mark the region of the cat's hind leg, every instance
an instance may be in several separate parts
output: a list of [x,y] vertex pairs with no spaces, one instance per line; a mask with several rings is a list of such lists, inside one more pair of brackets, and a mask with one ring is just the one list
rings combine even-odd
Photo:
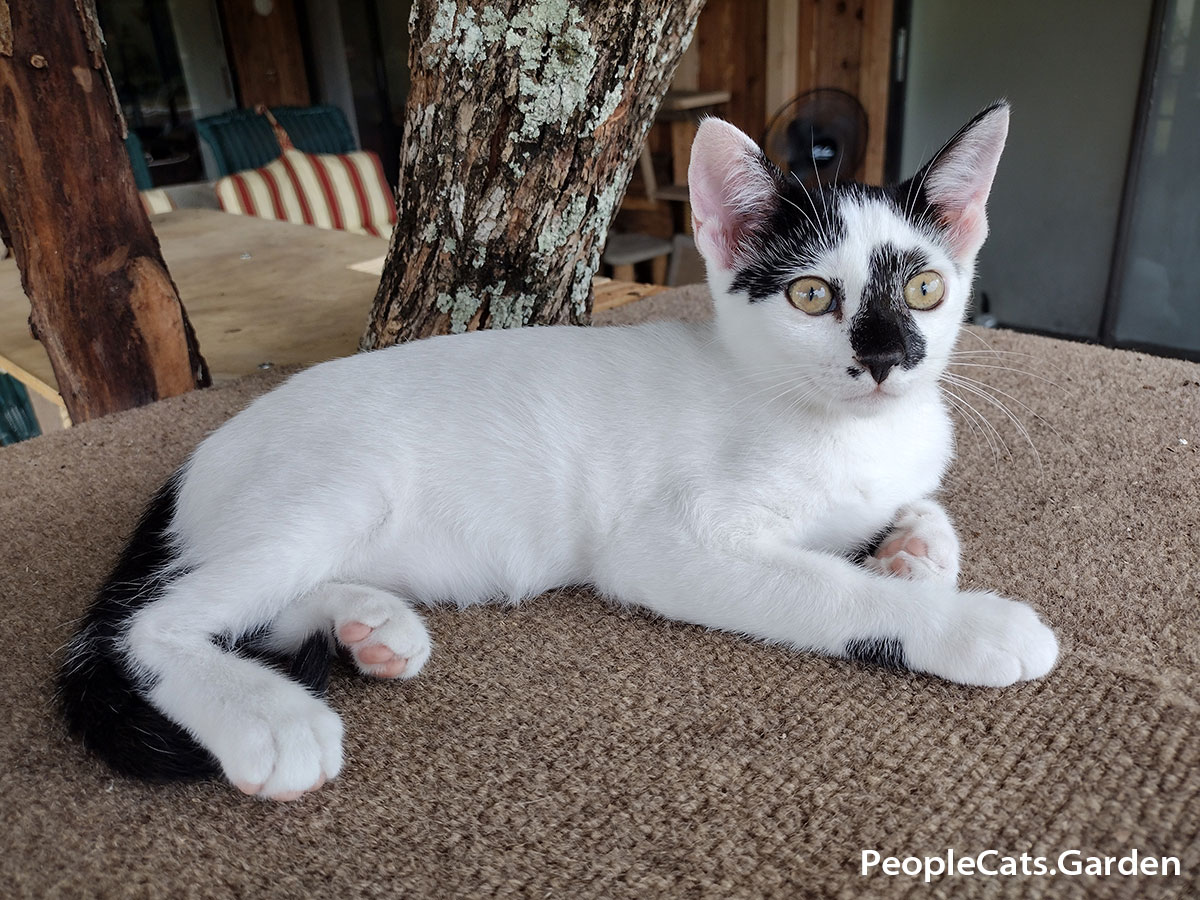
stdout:
[[900,576],[915,580],[936,580],[952,585],[958,582],[960,549],[959,543],[949,516],[939,504],[929,499],[920,499],[900,508],[895,522],[886,534],[875,552],[864,560],[866,567],[880,574]]
[[294,653],[312,634],[320,632],[332,634],[339,644],[350,653],[358,669],[364,674],[381,678],[411,678],[416,676],[429,658],[432,648],[430,636],[423,622],[407,600],[378,588],[353,583],[325,582],[286,608],[271,624],[267,637],[268,647],[283,653]]
[[336,777],[342,766],[342,721],[321,699],[280,672],[232,649],[217,637],[249,634],[289,605],[285,591],[255,579],[255,569],[246,565],[206,565],[188,572],[163,589],[163,596],[134,613],[120,642],[128,668],[135,674],[146,699],[171,721],[185,730],[213,757],[228,780],[244,792],[278,800],[292,800]]

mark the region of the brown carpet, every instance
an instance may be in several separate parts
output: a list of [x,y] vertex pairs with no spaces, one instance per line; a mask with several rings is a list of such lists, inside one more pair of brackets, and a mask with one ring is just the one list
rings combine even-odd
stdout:
[[[945,492],[964,541],[964,582],[1029,599],[1058,630],[1063,650],[1060,667],[1046,680],[1000,691],[973,689],[791,653],[605,606],[585,594],[538,599],[518,610],[481,608],[429,614],[436,652],[421,678],[403,685],[371,683],[339,670],[329,699],[347,720],[347,764],[341,778],[310,798],[285,806],[248,800],[219,784],[153,787],[115,778],[68,740],[51,706],[55,657],[147,498],[198,439],[281,376],[255,377],[0,450],[0,705],[0,896],[628,897],[895,896],[1196,897],[1200,892],[1200,645],[1197,635],[1200,503],[1200,366],[1003,332],[985,332],[993,346],[1021,354],[975,360],[1034,372],[970,369],[1007,393],[1037,452],[994,410],[996,457],[980,426],[960,428],[960,455]],[[1180,877],[941,877],[930,888],[910,876],[859,875],[860,854],[937,855],[955,853],[1126,855],[1129,850],[1180,858]],[[618,311],[611,319],[702,309],[700,291],[684,291]]]

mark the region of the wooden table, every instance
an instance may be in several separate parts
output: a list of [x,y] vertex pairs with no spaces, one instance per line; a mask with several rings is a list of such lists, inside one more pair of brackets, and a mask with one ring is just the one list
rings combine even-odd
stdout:
[[[202,209],[184,209],[152,217],[163,255],[195,329],[201,351],[216,381],[238,378],[264,365],[307,365],[355,353],[377,288],[388,241],[372,237]],[[0,369],[23,381],[33,395],[42,421],[45,403],[54,403],[65,417],[49,361],[40,343],[33,339],[27,324],[29,309],[14,259],[0,260]],[[596,279],[596,311],[611,308],[663,289]]]

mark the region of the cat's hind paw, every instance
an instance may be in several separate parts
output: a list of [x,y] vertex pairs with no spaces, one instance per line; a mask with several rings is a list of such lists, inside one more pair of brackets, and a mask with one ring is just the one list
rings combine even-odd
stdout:
[[364,674],[380,678],[411,678],[417,676],[432,652],[432,643],[426,627],[418,615],[401,599],[385,595],[363,603],[359,608],[347,612],[335,621],[335,633],[340,644],[351,654],[358,669]]
[[343,726],[339,716],[322,701],[297,684],[250,660],[224,654],[206,673],[210,680],[197,679],[194,673],[170,673],[161,678],[151,691],[152,703],[186,724],[195,737],[216,759],[228,781],[245,793],[272,800],[294,800],[338,775],[343,765]]
[[952,585],[956,583],[959,572],[959,543],[949,518],[942,508],[932,500],[919,500],[901,507],[896,521],[876,552],[866,560],[867,566],[880,574],[904,577],[914,580],[937,580]]
[[340,718],[321,702],[309,697],[314,702],[302,704],[303,708],[285,708],[280,715],[276,710],[268,715],[246,716],[239,725],[236,746],[222,747],[218,755],[227,777],[243,793],[277,801],[292,801],[318,789],[339,773],[342,765],[342,724]]

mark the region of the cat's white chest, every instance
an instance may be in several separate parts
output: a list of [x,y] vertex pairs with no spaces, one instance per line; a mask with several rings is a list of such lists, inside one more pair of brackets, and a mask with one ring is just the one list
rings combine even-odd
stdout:
[[890,523],[900,505],[935,492],[951,455],[951,431],[944,413],[937,404],[869,419],[845,421],[795,434],[790,442],[775,445],[767,455],[761,494],[785,521],[789,539],[809,548],[840,553],[871,538]]

